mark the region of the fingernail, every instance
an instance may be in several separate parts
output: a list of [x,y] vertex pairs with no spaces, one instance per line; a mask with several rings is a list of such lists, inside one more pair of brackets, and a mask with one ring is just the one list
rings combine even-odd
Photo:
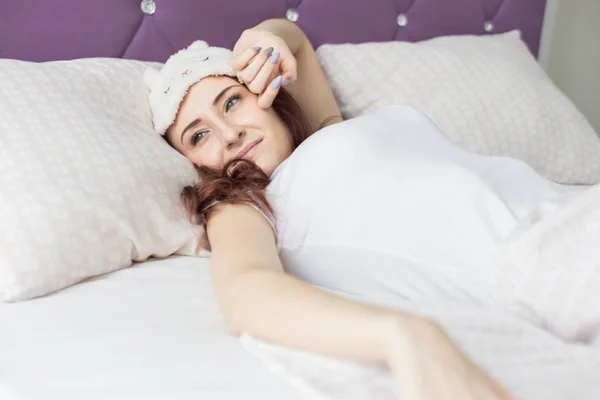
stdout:
[[265,55],[268,57],[270,57],[274,50],[274,48],[273,47],[269,47],[269,48],[265,50]]
[[254,47],[254,50],[257,52],[261,52],[259,51],[263,48],[261,47]]
[[280,53],[278,52],[277,52],[272,55],[270,60],[273,64],[277,63],[277,62],[280,57]]
[[290,83],[290,79],[288,78],[283,82],[282,86],[286,86]]
[[273,89],[277,89],[280,85],[281,83],[282,77],[281,75],[274,79],[271,85],[271,86]]

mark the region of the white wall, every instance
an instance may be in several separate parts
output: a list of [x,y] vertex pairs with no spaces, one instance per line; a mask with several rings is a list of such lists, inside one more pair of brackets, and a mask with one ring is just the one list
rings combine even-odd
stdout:
[[548,5],[544,30],[544,35],[540,52],[540,62],[546,69],[549,75],[554,82],[575,104],[587,118],[600,135],[600,0],[548,0]]

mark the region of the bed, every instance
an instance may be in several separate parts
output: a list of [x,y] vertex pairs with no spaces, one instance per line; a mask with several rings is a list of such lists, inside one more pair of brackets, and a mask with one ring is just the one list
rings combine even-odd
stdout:
[[[385,380],[373,378],[381,371],[338,365],[332,360],[309,359],[274,351],[246,336],[241,340],[229,334],[214,300],[209,277],[209,258],[172,255],[136,263],[131,267],[94,277],[54,293],[23,302],[0,303],[0,398],[6,400],[61,399],[215,399],[274,399],[393,398]],[[325,44],[401,41],[416,42],[446,35],[485,35],[520,30],[529,52],[537,56],[540,45],[546,0],[465,0],[449,2],[445,0],[289,0],[219,1],[105,0],[100,2],[3,0],[0,15],[0,58],[38,62],[92,58],[117,58],[163,63],[171,53],[200,38],[212,44],[231,48],[242,31],[268,18],[286,18],[303,28],[315,48]],[[598,398],[597,377],[599,358],[576,346],[566,346],[536,328],[507,319],[505,335],[488,336],[495,353],[514,354],[514,358],[501,360],[512,387],[523,388],[524,398],[563,398],[579,387],[578,399]],[[338,380],[328,381],[306,372],[309,365],[340,375]],[[543,342],[545,356],[537,352],[518,358],[519,351]],[[486,348],[486,336],[474,336],[474,348]],[[533,364],[537,368],[528,378],[535,384],[528,386],[521,372],[530,371]],[[444,312],[424,306],[425,311],[443,317]],[[498,332],[502,332],[503,318],[497,318]],[[554,379],[555,385],[546,385],[548,377]]]
[[174,257],[166,260],[152,260],[114,274],[97,278],[56,295],[32,301],[0,306],[2,359],[0,370],[0,398],[7,400],[36,399],[195,399],[199,398],[222,399],[250,398],[261,399],[301,398],[284,381],[280,381],[245,351],[237,338],[229,335],[212,296],[207,259],[192,259],[188,257]]

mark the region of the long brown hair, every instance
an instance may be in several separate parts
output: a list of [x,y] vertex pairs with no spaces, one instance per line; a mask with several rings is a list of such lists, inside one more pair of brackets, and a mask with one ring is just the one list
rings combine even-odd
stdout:
[[[185,187],[181,193],[181,197],[185,207],[193,221],[206,227],[208,220],[215,209],[214,204],[239,204],[246,203],[255,206],[269,218],[274,219],[274,211],[265,196],[265,189],[270,181],[268,175],[251,160],[243,159],[232,159],[220,170],[213,169],[206,167],[196,167],[200,177],[200,181],[194,185]],[[282,88],[274,100],[272,106],[274,110],[290,132],[292,143],[292,150],[296,149],[303,141],[313,133],[310,123],[298,104],[290,94]],[[206,240],[203,246],[208,247]]]

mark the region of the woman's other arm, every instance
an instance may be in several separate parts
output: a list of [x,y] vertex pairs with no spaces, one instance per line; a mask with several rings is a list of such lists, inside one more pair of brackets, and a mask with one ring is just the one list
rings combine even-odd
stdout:
[[437,325],[423,318],[389,309],[351,301],[320,289],[284,273],[277,251],[274,233],[266,219],[252,207],[243,205],[223,205],[209,219],[207,230],[212,252],[211,271],[218,303],[232,331],[236,334],[246,332],[255,337],[273,343],[326,355],[362,362],[384,363],[391,367],[407,400],[442,399],[509,399],[501,387],[481,371],[463,355]]

